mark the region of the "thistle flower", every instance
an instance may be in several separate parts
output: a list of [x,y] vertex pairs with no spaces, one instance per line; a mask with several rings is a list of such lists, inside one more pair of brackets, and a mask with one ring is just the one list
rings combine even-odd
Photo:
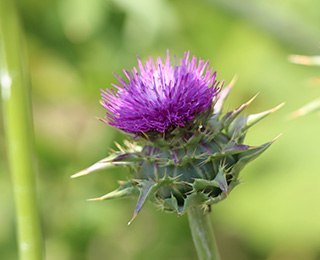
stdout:
[[124,71],[128,82],[115,75],[119,82],[118,85],[113,85],[116,90],[102,90],[102,105],[107,111],[106,118],[102,121],[123,131],[129,136],[133,138],[132,142],[125,141],[126,148],[117,144],[119,150],[88,168],[72,176],[76,177],[87,174],[98,169],[118,165],[126,165],[131,169],[132,175],[130,181],[121,181],[118,189],[101,197],[92,200],[103,200],[133,196],[137,196],[138,200],[134,212],[133,218],[137,215],[146,201],[152,201],[161,209],[167,212],[176,212],[179,216],[194,206],[202,208],[204,212],[210,211],[211,205],[225,199],[233,188],[240,184],[239,173],[245,165],[265,151],[276,139],[259,146],[250,146],[243,143],[248,129],[257,122],[269,114],[277,110],[280,106],[258,114],[238,116],[252,102],[255,97],[235,110],[222,114],[223,104],[230,91],[235,79],[228,86],[221,90],[223,84],[216,80],[216,73],[209,67],[209,63],[195,57],[189,58],[189,52],[185,53],[179,63],[171,64],[168,51],[165,62],[158,58],[155,65],[150,57],[144,66],[138,57],[139,72],[135,67],[132,72]]
[[196,115],[200,114],[212,106],[213,101],[213,97],[217,95],[219,82],[216,81],[216,72],[212,73],[213,69],[208,67],[210,61],[204,61],[195,57],[189,60],[189,52],[185,54],[178,65],[176,61],[174,68],[170,62],[169,50],[164,64],[159,56],[155,65],[150,56],[144,67],[138,57],[138,62],[140,74],[135,67],[131,73],[125,70],[123,71],[130,83],[126,83],[121,77],[115,75],[119,81],[119,85],[112,85],[119,91],[109,90],[102,90],[102,104],[107,110],[106,123],[130,133],[153,132],[164,132],[179,126],[184,127],[192,121]]

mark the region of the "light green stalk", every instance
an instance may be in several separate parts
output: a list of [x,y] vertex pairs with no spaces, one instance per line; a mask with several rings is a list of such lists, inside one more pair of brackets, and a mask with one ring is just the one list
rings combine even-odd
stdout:
[[43,259],[43,244],[40,226],[36,195],[34,170],[33,129],[30,98],[29,81],[25,71],[25,66],[23,58],[23,51],[22,40],[18,16],[14,6],[15,1],[9,0],[0,0],[0,74],[1,96],[3,107],[3,112],[9,163],[12,176],[12,180],[15,204],[19,254],[21,260],[39,260]]
[[204,213],[199,207],[193,207],[188,210],[187,214],[194,244],[198,255],[199,260],[220,260],[220,257],[214,236],[212,227],[208,213]]

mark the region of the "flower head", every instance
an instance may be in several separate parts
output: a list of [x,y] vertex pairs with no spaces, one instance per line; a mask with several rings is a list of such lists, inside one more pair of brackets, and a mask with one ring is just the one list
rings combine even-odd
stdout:
[[169,212],[176,212],[180,215],[195,207],[199,207],[208,213],[212,205],[225,199],[232,190],[241,183],[239,177],[240,171],[250,162],[262,154],[276,139],[259,146],[250,146],[243,143],[249,128],[262,119],[282,106],[277,107],[257,114],[239,116],[253,100],[256,96],[234,110],[223,112],[224,103],[235,81],[235,79],[221,91],[216,80],[216,73],[208,67],[208,62],[194,57],[190,60],[188,51],[177,65],[172,66],[169,60],[169,52],[164,63],[159,57],[155,65],[150,57],[144,66],[138,57],[139,71],[135,68],[131,72],[123,71],[129,80],[128,84],[118,75],[119,84],[114,86],[118,91],[110,90],[102,91],[103,105],[108,111],[105,122],[129,133],[133,133],[138,137],[142,131],[142,137],[137,139],[133,142],[125,141],[125,148],[117,144],[119,151],[113,151],[109,156],[86,169],[72,176],[76,177],[88,174],[98,169],[121,165],[129,167],[130,171],[129,181],[120,181],[120,188],[103,196],[90,200],[105,200],[135,196],[138,197],[132,221],[142,208],[146,201],[151,201],[164,211]]
[[119,81],[118,85],[112,84],[117,90],[102,90],[102,104],[107,110],[106,123],[130,133],[156,131],[161,132],[180,126],[184,127],[198,115],[211,107],[213,103],[213,98],[220,92],[219,83],[216,79],[216,73],[209,66],[209,61],[199,60],[194,56],[189,61],[189,56],[190,52],[184,53],[184,57],[180,60],[180,64],[171,65],[168,50],[166,59],[164,64],[159,56],[155,65],[151,56],[144,66],[143,66],[138,56],[138,61],[139,71],[135,68],[130,72],[125,70],[123,71],[128,80],[128,84],[119,76],[115,75]]

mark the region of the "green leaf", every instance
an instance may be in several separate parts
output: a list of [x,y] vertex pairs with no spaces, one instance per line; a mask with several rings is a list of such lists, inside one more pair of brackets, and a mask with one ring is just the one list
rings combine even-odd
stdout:
[[224,156],[231,155],[246,151],[247,150],[252,149],[252,147],[243,144],[239,144],[231,140],[230,142],[223,146],[222,151],[221,149],[221,154]]
[[262,145],[239,154],[239,158],[236,164],[234,165],[230,174],[235,178],[237,178],[238,174],[239,174],[240,170],[244,168],[246,164],[253,160],[259,156],[274,142],[275,142],[280,135],[273,140],[269,142]]
[[247,129],[255,124],[270,114],[276,111],[282,107],[285,103],[281,103],[281,104],[271,109],[260,113],[254,114],[247,116],[247,119],[245,125],[242,129],[241,131],[243,132],[247,130]]
[[226,180],[226,176],[225,172],[224,167],[219,167],[219,169],[217,175],[213,181],[214,181],[218,183],[218,187],[224,192],[227,192],[228,190],[228,185]]
[[168,199],[163,200],[162,205],[161,205],[163,210],[169,212],[176,212],[174,211],[178,212],[178,203],[176,198],[172,195],[171,198],[166,198]]
[[211,181],[203,179],[195,179],[192,185],[195,191],[201,191],[208,187],[215,187],[219,188],[224,192],[228,191],[228,185],[226,179],[226,175],[223,167],[219,167],[218,173],[217,173],[216,177],[212,180]]
[[235,139],[242,137],[248,129],[249,128],[270,114],[276,111],[281,108],[284,104],[285,103],[281,103],[281,104],[269,110],[260,113],[254,114],[247,116],[243,116],[235,119],[230,125],[228,129],[228,134],[229,136],[234,138]]
[[153,181],[155,180],[144,180],[146,179],[140,180],[135,180],[138,184],[140,190],[140,194],[137,202],[136,205],[132,219],[128,222],[128,225],[130,225],[142,208],[146,201],[150,199],[161,187],[167,185],[171,185],[176,179],[177,178],[172,178],[168,176],[167,178],[167,176],[158,181],[158,182]]
[[186,145],[189,146],[197,145],[204,136],[205,134],[198,131],[196,131],[188,140]]
[[130,225],[140,211],[143,206],[145,203],[150,197],[152,195],[156,192],[157,188],[157,183],[152,180],[141,180],[139,181],[140,189],[140,194],[135,208],[133,217],[132,218],[128,223],[128,225]]
[[208,187],[218,187],[219,189],[219,185],[218,182],[217,182],[213,180],[211,181],[203,179],[195,179],[193,183],[192,182],[193,189],[197,191],[201,191]]
[[243,117],[238,117],[234,119],[228,128],[228,135],[234,139],[237,139],[243,132],[243,130],[242,130],[245,125],[247,120],[247,116],[241,116]]
[[184,213],[188,208],[195,206],[200,206],[204,202],[210,198],[205,194],[202,192],[194,192],[192,193],[186,197],[185,201],[183,206],[178,208],[178,215],[180,215]]

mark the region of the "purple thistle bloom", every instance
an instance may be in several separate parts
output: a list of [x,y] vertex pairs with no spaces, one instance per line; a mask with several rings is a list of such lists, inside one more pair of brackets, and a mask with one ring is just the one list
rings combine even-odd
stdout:
[[195,118],[195,116],[209,109],[213,104],[213,99],[220,91],[219,83],[216,79],[216,72],[212,73],[213,69],[208,67],[209,61],[198,60],[194,55],[190,61],[189,56],[190,52],[184,53],[184,57],[180,61],[179,66],[176,61],[173,68],[170,62],[169,50],[164,65],[160,57],[157,59],[156,66],[150,56],[144,67],[138,57],[139,72],[135,67],[131,72],[124,70],[123,71],[129,81],[127,84],[121,77],[114,74],[119,81],[118,85],[112,84],[118,91],[111,89],[102,90],[102,104],[107,110],[106,120],[101,120],[110,125],[123,130],[129,133],[135,133],[152,131],[163,132],[174,127],[184,127]]

